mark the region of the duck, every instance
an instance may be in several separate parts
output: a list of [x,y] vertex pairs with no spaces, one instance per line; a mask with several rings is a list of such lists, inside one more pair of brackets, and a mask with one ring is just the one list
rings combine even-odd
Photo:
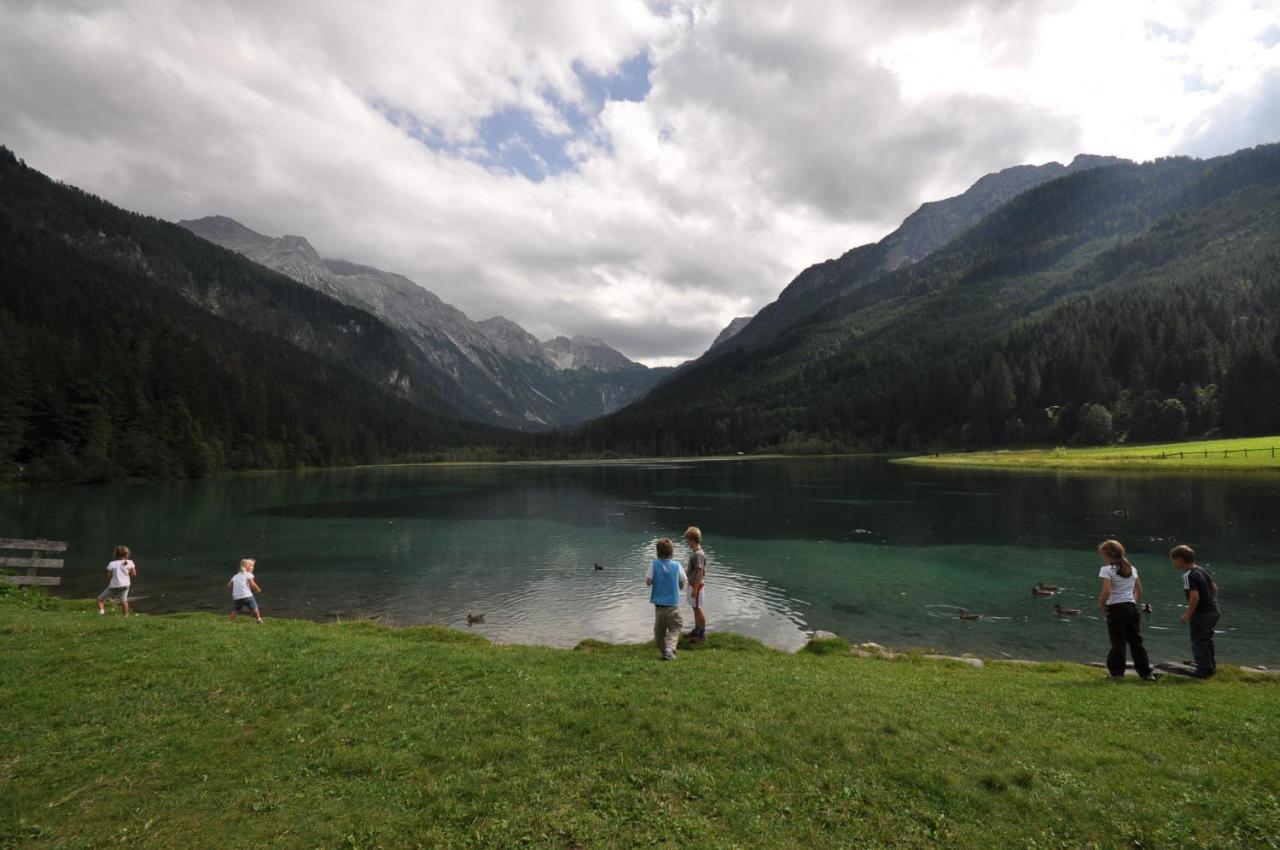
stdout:
[[1049,597],[1055,595],[1057,591],[1056,588],[1052,589],[1039,585],[1031,588],[1031,595],[1039,597]]
[[975,621],[982,619],[983,615],[980,613],[971,612],[964,609],[960,609],[959,614],[959,618],[963,620]]
[[1054,609],[1056,614],[1061,617],[1074,617],[1079,615],[1082,613],[1081,609],[1075,608],[1063,608],[1061,605],[1055,604]]
[[468,626],[471,626],[485,622],[485,613],[475,614],[470,613],[466,615],[466,622]]
[[603,571],[605,568],[598,563],[594,563],[594,569],[597,571]]
[[1056,585],[1047,585],[1042,582],[1037,582],[1036,587],[1037,590],[1045,590],[1056,593],[1061,590],[1061,587]]

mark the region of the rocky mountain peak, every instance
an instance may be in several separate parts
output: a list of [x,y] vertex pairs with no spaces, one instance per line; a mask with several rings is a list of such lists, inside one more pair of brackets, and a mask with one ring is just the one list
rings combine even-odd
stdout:
[[179,222],[200,237],[232,250],[344,302],[368,310],[405,335],[420,356],[421,373],[462,415],[513,427],[535,428],[576,423],[617,409],[641,396],[669,371],[649,368],[631,361],[599,339],[590,337],[558,338],[544,345],[516,323],[498,315],[478,323],[407,277],[349,261],[322,258],[308,240],[296,234],[273,238],[256,233],[224,215]]
[[599,372],[614,372],[645,367],[630,360],[600,339],[587,336],[560,336],[542,343],[543,350],[554,367],[560,370],[581,369]]

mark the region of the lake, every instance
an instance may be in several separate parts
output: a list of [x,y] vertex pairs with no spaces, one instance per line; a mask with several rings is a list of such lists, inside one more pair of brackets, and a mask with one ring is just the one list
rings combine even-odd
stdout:
[[[88,598],[106,584],[104,567],[116,542],[131,545],[139,568],[134,594],[138,612],[223,611],[229,607],[226,585],[241,556],[256,556],[264,614],[326,620],[373,617],[399,625],[436,623],[464,628],[468,612],[487,615],[473,630],[495,641],[572,646],[581,640],[640,641],[650,636],[652,615],[642,577],[657,537],[678,538],[690,523],[703,528],[709,561],[707,608],[711,629],[744,633],[781,648],[797,649],[816,628],[885,645],[1036,659],[1100,660],[1107,650],[1105,626],[1096,616],[1098,541],[1113,536],[1126,543],[1155,611],[1143,623],[1154,661],[1189,658],[1187,629],[1179,624],[1182,579],[1164,555],[1175,541],[1193,544],[1223,589],[1218,655],[1223,662],[1280,665],[1280,574],[1276,552],[1280,514],[1280,478],[1207,476],[1068,475],[937,469],[892,464],[879,457],[733,461],[395,467],[235,476],[206,481],[49,488],[0,492],[0,536],[70,540],[62,595]],[[1064,587],[1056,598],[1033,598],[1028,589],[1039,581]],[[1076,620],[1055,617],[1053,603],[1085,610]],[[985,614],[980,622],[958,620],[960,607]]]

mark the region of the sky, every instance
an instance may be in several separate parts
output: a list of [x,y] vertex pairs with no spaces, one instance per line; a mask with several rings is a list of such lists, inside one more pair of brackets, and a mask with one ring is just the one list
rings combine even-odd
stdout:
[[1280,139],[1280,1],[888,0],[781,2],[777,0],[382,0],[375,4],[321,0],[0,0],[0,141],[30,165],[129,209],[173,220],[223,213],[266,235],[303,234],[324,256],[353,260],[407,275],[476,319],[505,315],[542,339],[558,334],[599,336],[633,359],[660,366],[699,355],[728,321],[764,307],[803,268],[885,235],[921,203],[959,193],[984,174],[1020,163],[1065,162],[1082,152],[1146,159],[1169,155],[1212,156]]

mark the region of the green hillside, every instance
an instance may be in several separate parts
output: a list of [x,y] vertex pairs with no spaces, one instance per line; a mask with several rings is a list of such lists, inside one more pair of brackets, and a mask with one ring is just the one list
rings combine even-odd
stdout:
[[1108,682],[1102,670],[1070,664],[1030,666],[990,663],[983,669],[914,657],[891,661],[853,657],[838,640],[792,656],[723,634],[663,665],[651,648],[592,645],[571,651],[489,644],[437,627],[394,630],[363,624],[330,625],[269,619],[263,626],[206,615],[98,618],[90,602],[20,603],[9,597],[0,613],[0,848],[348,847],[1051,847],[1112,846],[1250,848],[1273,846],[1280,827],[1280,683],[1265,675],[1226,668],[1214,681]]
[[1272,145],[1209,161],[1179,159],[1097,168],[1033,187],[999,208],[954,242],[920,262],[889,273],[821,307],[764,343],[729,344],[678,373],[638,404],[582,428],[574,439],[582,445],[664,454],[762,450],[903,449],[1178,439],[1217,430],[1233,435],[1280,430],[1280,146]]
[[495,430],[455,422],[429,410],[437,403],[431,390],[411,387],[412,362],[393,332],[370,315],[341,304],[201,240],[175,226],[122,211],[69,187],[55,185],[0,149],[0,399],[0,479],[95,481],[131,476],[153,478],[192,477],[219,470],[352,463],[434,456],[457,447],[509,439]]

